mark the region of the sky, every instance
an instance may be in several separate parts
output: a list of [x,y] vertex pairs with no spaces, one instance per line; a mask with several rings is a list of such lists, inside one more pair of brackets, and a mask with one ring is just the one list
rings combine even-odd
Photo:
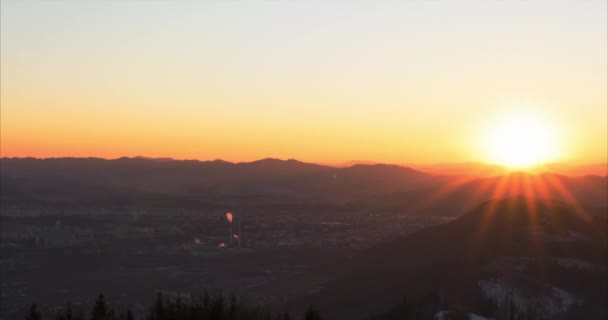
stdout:
[[549,161],[572,163],[607,162],[608,128],[607,1],[566,1],[202,1],[53,1],[1,0],[0,31],[0,152],[3,157],[104,157],[139,156],[248,161],[269,157],[326,163],[361,160],[395,163],[488,162],[486,137],[508,117],[534,119],[549,131],[557,150]]

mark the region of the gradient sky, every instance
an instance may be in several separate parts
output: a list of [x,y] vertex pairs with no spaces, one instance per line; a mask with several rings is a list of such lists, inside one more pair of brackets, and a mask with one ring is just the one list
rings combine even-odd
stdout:
[[295,158],[306,161],[337,162],[360,159],[397,163],[422,163],[483,161],[482,137],[507,114],[516,113],[538,118],[553,127],[561,149],[556,161],[586,163],[606,161],[608,140],[607,73],[607,1],[387,1],[383,2],[309,1],[51,1],[1,0],[1,156],[95,156],[99,157],[142,156],[247,161],[266,157]]

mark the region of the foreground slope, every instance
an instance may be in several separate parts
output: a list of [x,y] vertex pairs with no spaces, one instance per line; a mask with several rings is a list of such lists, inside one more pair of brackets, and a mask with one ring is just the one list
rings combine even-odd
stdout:
[[[506,307],[523,314],[530,309],[549,318],[584,316],[592,318],[600,318],[608,315],[608,310],[603,302],[606,298],[607,238],[605,209],[581,212],[562,203],[529,200],[524,198],[511,198],[504,200],[490,201],[450,223],[420,231],[405,238],[381,244],[352,259],[335,274],[336,280],[327,284],[324,290],[315,297],[317,303],[332,317],[339,319],[364,318],[390,310],[406,297],[416,299],[430,294],[437,297],[428,312],[435,312],[443,308],[454,308],[501,317],[507,313]],[[402,313],[384,313],[385,319],[404,318]]]

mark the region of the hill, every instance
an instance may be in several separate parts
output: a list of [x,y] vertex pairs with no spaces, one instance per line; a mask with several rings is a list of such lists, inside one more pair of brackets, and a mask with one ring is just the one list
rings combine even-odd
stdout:
[[[489,177],[511,174],[514,170],[505,166],[492,164],[469,162],[463,163],[440,163],[423,165],[409,164],[403,164],[429,174],[460,176],[479,177]],[[588,176],[586,175],[608,176],[608,163],[599,163],[580,165],[570,165],[558,163],[546,163],[530,168],[528,171],[535,173],[551,173],[560,175],[575,176]]]
[[314,299],[333,319],[361,319],[380,313],[380,319],[408,319],[398,306],[404,298],[419,299],[430,294],[436,297],[429,312],[436,312],[445,307],[494,316],[509,314],[506,308],[511,308],[520,315],[532,310],[546,318],[606,318],[608,310],[603,302],[608,297],[606,291],[607,249],[606,210],[589,211],[583,216],[574,208],[559,202],[537,201],[517,197],[508,199],[489,201],[450,223],[422,230],[407,237],[378,245],[353,258],[335,274],[336,280],[329,283]]
[[202,203],[216,202],[226,198],[262,198],[285,202],[311,199],[324,202],[337,202],[355,198],[363,194],[404,191],[429,181],[426,174],[406,167],[383,165],[357,165],[346,168],[335,168],[291,160],[265,159],[253,162],[233,163],[222,161],[186,161],[161,159],[125,158],[110,160],[92,158],[20,159],[2,158],[0,163],[3,193],[1,201],[5,204],[18,203],[130,205],[137,203],[144,204],[148,201],[156,205],[198,206]]
[[581,211],[588,207],[595,208],[608,208],[608,177],[591,176],[571,177],[549,173],[539,174],[531,174],[519,172],[501,176],[473,179],[458,177],[435,177],[436,183],[403,192],[385,193],[358,200],[357,205],[361,207],[376,207],[384,210],[404,213],[410,215],[458,216],[465,213],[486,201],[494,199],[502,199],[520,196],[536,200],[555,200],[565,202]]
[[283,205],[326,205],[361,210],[400,214],[457,216],[487,200],[518,196],[552,199],[585,206],[608,207],[608,178],[596,176],[572,177],[548,173],[542,174],[513,173],[508,175],[480,178],[433,175],[402,166],[379,164],[359,164],[342,168],[331,167],[291,160],[265,159],[252,162],[232,163],[219,160],[207,161],[134,158],[123,158],[112,160],[92,158],[21,159],[5,158],[0,160],[1,200],[3,205],[56,206],[99,206],[108,207],[123,206],[182,207],[186,208],[215,207],[223,208],[244,203],[250,206]]

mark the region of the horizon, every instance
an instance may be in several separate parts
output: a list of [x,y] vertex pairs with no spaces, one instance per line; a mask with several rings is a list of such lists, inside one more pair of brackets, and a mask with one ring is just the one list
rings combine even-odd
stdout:
[[604,163],[589,163],[577,164],[555,163],[539,163],[532,166],[523,168],[491,163],[475,162],[464,162],[419,164],[407,162],[401,163],[391,163],[361,160],[354,160],[336,163],[316,162],[310,162],[292,158],[278,158],[268,157],[247,161],[230,161],[222,159],[179,159],[168,157],[158,158],[142,156],[110,158],[94,157],[48,157],[44,158],[36,157],[8,157],[2,156],[0,159],[5,159],[22,160],[26,159],[43,160],[60,160],[64,159],[79,160],[98,160],[113,161],[126,159],[133,160],[200,162],[198,163],[217,162],[221,162],[238,165],[271,160],[282,162],[286,162],[293,161],[304,164],[311,164],[320,166],[331,167],[338,169],[356,166],[373,166],[377,165],[396,166],[415,170],[426,174],[453,175],[465,175],[482,177],[508,175],[518,173],[522,173],[534,175],[550,173],[571,176],[581,176],[594,175],[602,177],[608,177],[608,162]]
[[[408,165],[417,166],[452,165],[475,164],[491,166],[502,167],[514,170],[527,171],[529,167],[510,167],[509,165],[491,162],[475,161],[451,162],[440,162],[420,163],[404,161],[399,163],[391,162],[385,162],[370,160],[350,160],[334,162],[308,161],[291,157],[266,157],[258,158],[242,161],[236,161],[219,158],[186,158],[164,157],[153,157],[141,155],[127,156],[126,155],[115,157],[87,156],[51,156],[47,157],[27,156],[6,156],[2,155],[0,158],[13,159],[35,159],[39,160],[56,159],[95,159],[108,160],[131,159],[165,160],[182,161],[189,161],[206,162],[219,161],[231,163],[248,163],[266,160],[295,161],[305,163],[334,166],[332,165],[351,164],[380,164],[406,166]],[[551,165],[581,166],[594,165],[599,165],[608,164],[608,162],[583,162],[579,163],[559,162],[541,162],[533,165],[529,168]]]

